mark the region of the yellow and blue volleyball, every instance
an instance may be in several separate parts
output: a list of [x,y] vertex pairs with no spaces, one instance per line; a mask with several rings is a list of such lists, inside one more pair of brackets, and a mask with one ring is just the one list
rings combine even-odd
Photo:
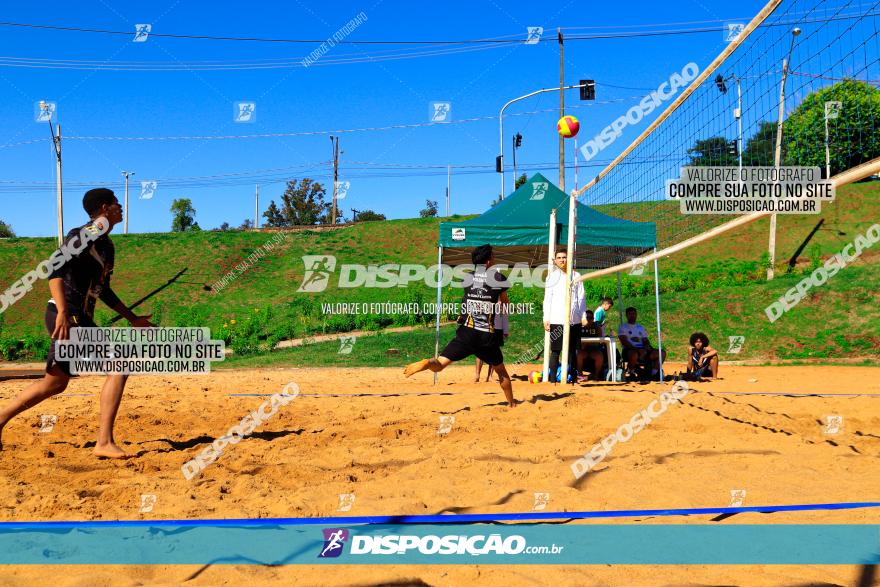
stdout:
[[580,126],[578,119],[573,116],[565,116],[560,118],[557,124],[557,130],[560,135],[566,138],[573,138],[578,134]]
[[540,383],[542,379],[542,372],[538,371],[531,371],[528,378],[530,383]]

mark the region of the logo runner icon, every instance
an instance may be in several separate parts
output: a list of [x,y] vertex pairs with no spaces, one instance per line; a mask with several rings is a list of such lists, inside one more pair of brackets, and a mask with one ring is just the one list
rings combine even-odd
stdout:
[[324,539],[322,550],[317,558],[334,558],[338,557],[342,554],[344,543],[349,539],[349,531],[345,529],[335,528],[323,529]]
[[533,193],[529,200],[542,200],[545,196],[549,187],[548,182],[533,182],[532,185],[533,189]]
[[297,291],[300,292],[320,292],[325,290],[329,282],[329,277],[334,270],[336,265],[336,260],[335,256],[329,255],[304,255],[302,259],[306,270],[303,282]]

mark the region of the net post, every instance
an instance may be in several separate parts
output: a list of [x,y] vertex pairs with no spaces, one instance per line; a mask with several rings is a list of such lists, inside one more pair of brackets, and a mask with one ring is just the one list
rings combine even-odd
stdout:
[[568,198],[569,204],[567,250],[567,261],[565,278],[566,282],[565,309],[565,322],[563,325],[563,335],[560,379],[564,379],[567,384],[569,368],[573,367],[569,364],[569,352],[571,345],[571,326],[570,322],[571,316],[571,312],[572,266],[575,261],[573,257],[575,236],[576,216],[576,203],[577,201],[574,190]]
[[[547,275],[548,279],[553,266],[553,259],[555,255],[556,229],[556,209],[553,209],[550,214],[548,244],[547,267]],[[542,379],[543,382],[549,382],[549,377],[550,341],[551,335],[549,331],[545,331],[544,342],[544,349]],[[545,296],[546,294],[546,282],[545,284]]]
[[[663,347],[661,331],[660,303],[659,284],[659,271],[657,258],[655,257],[653,261],[654,268],[655,290],[655,307],[658,338],[658,361],[660,380],[662,382],[664,381],[663,360]],[[654,247],[654,254],[657,252],[656,247]]]
[[[438,270],[437,279],[438,283],[437,288],[436,327],[435,325],[435,353],[434,358],[437,359],[439,355],[439,345],[440,327],[442,287],[442,257],[443,247],[441,244],[438,248]],[[435,386],[438,382],[438,373],[434,371],[433,378],[433,383]]]

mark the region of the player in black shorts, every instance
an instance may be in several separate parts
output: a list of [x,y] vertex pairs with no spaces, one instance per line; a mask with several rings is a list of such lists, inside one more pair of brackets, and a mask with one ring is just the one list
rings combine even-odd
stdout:
[[458,319],[459,327],[454,338],[444,349],[437,358],[426,359],[409,364],[404,371],[406,377],[425,370],[439,372],[452,363],[474,355],[492,367],[499,377],[499,382],[505,395],[509,407],[515,407],[516,403],[513,396],[511,379],[503,363],[503,356],[495,332],[494,320],[497,303],[509,304],[506,291],[510,286],[506,278],[499,272],[491,268],[495,263],[491,245],[486,244],[474,249],[472,253],[472,261],[475,266],[472,283],[465,287],[461,313]]
[[[83,206],[90,218],[89,224],[70,230],[62,246],[71,252],[71,258],[50,274],[48,281],[52,299],[48,304],[45,316],[45,325],[52,339],[44,378],[23,390],[0,414],[0,432],[13,417],[66,389],[71,376],[69,363],[55,360],[54,341],[69,339],[70,328],[95,326],[93,319],[96,300],[100,299],[126,319],[135,327],[150,327],[149,316],[136,316],[116,295],[110,287],[110,277],[113,271],[115,253],[113,244],[108,235],[114,225],[122,221],[122,208],[112,191],[104,187],[88,190],[83,199]],[[114,443],[113,428],[127,377],[121,374],[112,374],[107,377],[100,396],[100,426],[94,452],[99,457],[122,458],[127,455]],[[84,234],[91,239],[86,246],[82,246]]]

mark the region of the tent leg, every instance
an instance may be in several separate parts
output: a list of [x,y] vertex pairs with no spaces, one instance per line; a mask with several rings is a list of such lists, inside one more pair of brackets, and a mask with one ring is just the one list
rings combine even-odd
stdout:
[[[657,327],[658,339],[658,352],[659,372],[661,382],[664,381],[663,358],[663,347],[661,331],[660,303],[659,284],[659,272],[657,259],[654,259],[655,296],[655,306]],[[656,253],[656,246],[653,251]]]
[[[437,292],[436,323],[435,330],[435,352],[434,359],[438,358],[439,354],[440,321],[441,317],[441,299],[442,291],[441,287],[442,281],[442,256],[443,246],[438,246],[438,268],[437,281],[438,279]],[[436,385],[438,381],[438,373],[434,371],[434,385]]]

